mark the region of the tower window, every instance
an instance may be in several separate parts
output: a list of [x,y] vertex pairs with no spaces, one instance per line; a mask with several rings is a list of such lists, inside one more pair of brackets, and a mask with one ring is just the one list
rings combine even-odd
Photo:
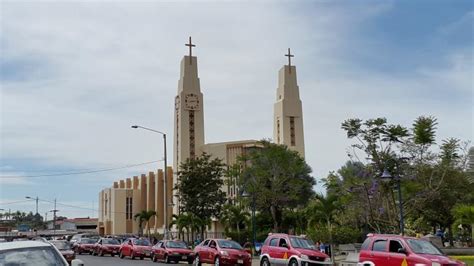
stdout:
[[277,144],[280,144],[280,121],[281,120],[277,119]]
[[189,112],[189,140],[190,158],[194,159],[195,157],[195,141],[194,116],[194,112],[195,111],[191,110]]
[[291,146],[295,146],[296,145],[295,136],[295,123],[293,115],[291,118],[290,116],[290,132],[291,142]]

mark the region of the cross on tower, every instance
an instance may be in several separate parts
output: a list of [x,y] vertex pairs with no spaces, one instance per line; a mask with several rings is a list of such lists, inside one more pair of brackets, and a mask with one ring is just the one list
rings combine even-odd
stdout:
[[290,49],[289,47],[288,50],[288,54],[286,54],[284,55],[288,57],[289,65],[288,63],[289,67],[289,73],[291,73],[291,57],[293,57],[295,56],[291,54]]
[[192,66],[192,47],[196,47],[196,45],[194,44],[192,44],[191,35],[189,38],[189,43],[184,45],[189,47],[189,53],[190,63]]

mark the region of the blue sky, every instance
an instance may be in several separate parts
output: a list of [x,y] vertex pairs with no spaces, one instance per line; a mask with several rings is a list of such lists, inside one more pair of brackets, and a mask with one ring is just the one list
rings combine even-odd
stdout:
[[[391,122],[409,126],[416,117],[422,115],[435,115],[439,120],[438,141],[449,136],[472,141],[473,135],[473,27],[474,9],[472,1],[356,1],[230,2],[221,3],[202,1],[171,3],[152,1],[139,3],[127,2],[116,4],[110,1],[95,2],[2,1],[0,30],[1,130],[0,176],[18,176],[0,179],[0,209],[34,210],[34,202],[10,204],[30,195],[84,208],[58,207],[65,216],[93,216],[99,190],[111,185],[113,180],[148,172],[161,167],[161,163],[87,175],[29,178],[24,176],[88,169],[101,169],[157,160],[163,157],[160,136],[130,129],[130,124],[140,124],[171,133],[173,129],[173,108],[179,74],[179,62],[187,50],[184,44],[190,34],[197,45],[194,54],[198,56],[199,72],[205,107],[206,142],[270,138],[272,134],[272,111],[277,83],[277,72],[286,61],[284,55],[288,46],[296,56],[293,61],[297,68],[304,113],[306,159],[318,180],[342,165],[347,158],[346,149],[350,144],[340,127],[342,121],[350,117],[370,118],[384,116]],[[40,213],[53,209],[51,203],[41,202]]]

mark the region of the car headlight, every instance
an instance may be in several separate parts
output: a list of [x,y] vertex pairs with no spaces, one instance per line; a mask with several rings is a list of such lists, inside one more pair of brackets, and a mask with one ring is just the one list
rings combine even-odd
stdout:
[[302,259],[308,260],[309,259],[307,255],[301,254],[300,257]]
[[220,251],[220,254],[224,256],[228,256],[229,255],[227,251],[222,251],[224,250]]
[[331,260],[330,256],[329,258],[328,256],[327,259],[326,257],[324,261],[326,262],[330,262]]

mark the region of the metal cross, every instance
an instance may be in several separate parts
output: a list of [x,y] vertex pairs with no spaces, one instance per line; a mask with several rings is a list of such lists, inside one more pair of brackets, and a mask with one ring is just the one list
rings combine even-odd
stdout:
[[289,67],[289,73],[291,73],[291,57],[293,57],[295,56],[291,54],[290,49],[289,47],[288,50],[288,54],[286,54],[284,55],[288,57],[289,65],[288,63]]
[[196,47],[196,45],[192,44],[191,35],[189,38],[189,43],[184,45],[189,47],[189,54],[190,60],[190,64],[192,64],[192,47]]

